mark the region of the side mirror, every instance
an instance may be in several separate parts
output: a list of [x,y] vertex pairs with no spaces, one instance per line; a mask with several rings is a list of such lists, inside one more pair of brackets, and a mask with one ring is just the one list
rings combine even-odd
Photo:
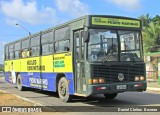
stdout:
[[84,42],[88,42],[89,40],[89,32],[88,31],[84,31]]

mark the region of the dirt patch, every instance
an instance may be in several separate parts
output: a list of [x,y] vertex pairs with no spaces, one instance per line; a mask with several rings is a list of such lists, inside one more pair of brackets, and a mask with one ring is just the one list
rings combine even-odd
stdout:
[[0,91],[0,106],[34,106],[34,104],[30,102],[24,100],[15,96],[12,94],[5,92]]
[[[13,94],[1,91],[0,92],[0,106],[34,106],[34,103],[29,102],[17,97],[14,95]],[[0,83],[3,82],[4,82],[4,77],[0,77]]]

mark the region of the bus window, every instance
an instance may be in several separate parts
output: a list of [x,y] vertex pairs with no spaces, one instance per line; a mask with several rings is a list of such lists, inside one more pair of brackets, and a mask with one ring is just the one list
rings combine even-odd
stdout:
[[13,53],[14,49],[13,50],[14,46],[13,44],[9,46],[9,59],[14,59],[14,51]]
[[29,48],[29,39],[25,39],[27,40],[22,41],[22,49]]
[[30,53],[31,51],[31,56],[39,56],[40,54],[40,36],[36,36],[38,37],[31,38],[31,50]]
[[65,27],[60,29],[59,29],[55,31],[55,41],[67,39],[71,38],[70,37],[70,31],[69,27]]
[[22,41],[22,51],[21,49],[20,54],[22,58],[26,58],[27,57],[27,53],[29,46],[29,39],[25,39],[27,40]]
[[88,50],[88,60],[92,62],[95,61],[101,61],[106,60],[105,58],[107,57],[107,61],[118,61],[118,40],[117,36],[116,31],[112,30],[100,29],[90,29],[90,35]]
[[13,50],[13,45],[10,45],[9,48],[9,52],[12,52]]
[[42,49],[42,55],[45,55],[52,54],[53,50],[53,32],[51,32],[43,34],[41,39]]
[[84,31],[82,31],[81,34],[81,38],[82,40],[81,39],[82,45],[82,60],[84,57]]
[[20,58],[20,52],[21,46],[21,42],[17,42],[16,44],[15,42],[15,59]]
[[5,60],[8,60],[9,58],[9,57],[8,53],[5,53]]
[[5,45],[5,58],[7,61],[9,57],[8,53],[9,51],[7,50],[9,50],[7,45],[6,47]]
[[49,43],[53,42],[53,32],[51,32],[43,34],[41,40],[41,44]]
[[53,51],[53,44],[43,44],[42,47],[42,55],[44,55],[51,54]]
[[64,41],[59,41],[55,43],[55,49],[56,53],[61,52],[65,52],[70,51],[70,47],[69,43],[70,45],[69,40],[62,40]]
[[9,59],[14,59],[14,52],[10,52],[9,55]]
[[40,54],[40,47],[39,46],[36,46],[32,47],[30,52],[32,52],[31,55],[32,56],[39,56]]

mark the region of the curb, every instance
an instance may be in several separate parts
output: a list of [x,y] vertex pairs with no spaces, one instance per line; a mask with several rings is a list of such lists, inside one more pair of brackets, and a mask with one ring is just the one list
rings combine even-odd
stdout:
[[156,91],[160,91],[160,88],[148,87],[147,86],[147,90]]
[[20,99],[27,101],[34,104],[34,106],[44,106],[44,105],[36,102],[28,99],[15,94],[5,91],[0,89],[0,91],[11,94],[15,96]]
[[15,94],[11,93],[7,91],[3,90],[0,89],[0,91],[7,93],[8,93],[17,97],[18,98],[23,100],[34,104],[33,106],[41,106],[46,110],[54,112],[57,112],[57,110],[48,106],[48,107],[42,104],[36,102],[28,99]]

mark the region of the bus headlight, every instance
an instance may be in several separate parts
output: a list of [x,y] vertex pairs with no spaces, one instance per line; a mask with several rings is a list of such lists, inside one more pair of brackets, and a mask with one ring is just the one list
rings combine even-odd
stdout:
[[135,81],[139,81],[139,77],[137,76],[135,76]]
[[140,80],[143,81],[144,80],[144,76],[140,76]]
[[99,78],[99,83],[104,83],[104,79],[103,78]]
[[93,79],[93,83],[98,83],[98,79]]

